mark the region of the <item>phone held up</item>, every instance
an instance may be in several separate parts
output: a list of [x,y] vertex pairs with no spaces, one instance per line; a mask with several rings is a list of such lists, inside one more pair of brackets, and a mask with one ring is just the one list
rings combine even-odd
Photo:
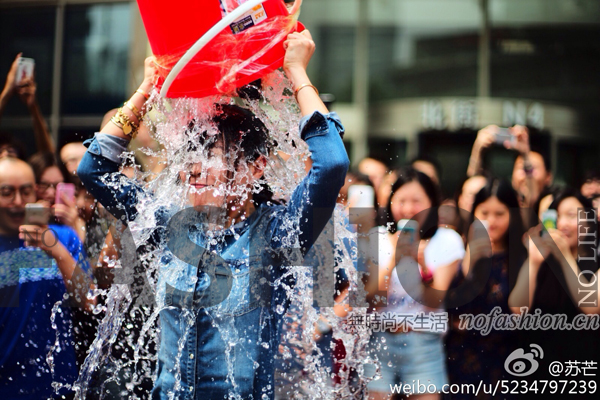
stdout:
[[504,145],[507,141],[509,142],[511,147],[516,143],[516,137],[511,133],[509,128],[499,128],[495,134],[494,142],[498,145]]
[[415,241],[418,228],[418,224],[416,221],[408,219],[401,219],[397,224],[397,228],[401,235],[407,238],[408,243],[413,244]]
[[25,225],[35,225],[42,226],[47,225],[50,219],[51,213],[51,209],[40,204],[36,203],[29,203],[25,205]]
[[18,64],[16,77],[15,81],[18,86],[23,80],[32,78],[34,72],[35,62],[33,58],[20,57]]
[[71,183],[58,183],[56,189],[55,204],[65,204],[62,198],[66,198],[70,200],[70,202],[75,202],[75,185]]
[[[557,211],[552,209],[551,209],[544,211],[542,214],[542,224],[546,230],[549,229],[556,229],[557,227]],[[542,236],[544,236],[547,231],[542,231]]]

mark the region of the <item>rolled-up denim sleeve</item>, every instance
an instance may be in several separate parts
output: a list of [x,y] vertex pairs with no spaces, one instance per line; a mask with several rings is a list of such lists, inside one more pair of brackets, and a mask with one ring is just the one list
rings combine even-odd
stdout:
[[88,147],[95,141],[96,143],[94,152],[115,163],[120,164],[122,161],[121,155],[127,151],[127,147],[130,142],[125,139],[102,133],[96,133],[94,138],[85,142]]
[[118,171],[122,160],[121,156],[127,149],[128,140],[102,133],[96,133],[93,139],[88,140],[84,143],[88,148],[78,167],[77,174],[88,191],[110,212],[118,219],[132,221],[137,217],[136,205],[142,189],[131,180]]
[[[306,141],[311,152],[312,166],[308,174],[294,191],[286,208],[284,218],[292,216],[298,218],[300,246],[304,255],[309,250],[333,214],[339,192],[345,181],[345,177],[349,167],[349,160],[342,139],[344,128],[337,114],[333,112],[326,114],[315,111],[314,113],[303,118],[300,123],[300,134],[302,139]],[[279,220],[272,231],[275,236],[288,235],[284,231],[288,225],[285,221]]]

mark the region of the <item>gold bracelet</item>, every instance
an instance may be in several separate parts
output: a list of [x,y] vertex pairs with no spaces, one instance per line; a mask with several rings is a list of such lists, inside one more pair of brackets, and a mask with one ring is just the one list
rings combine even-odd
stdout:
[[137,93],[138,93],[144,96],[145,99],[148,100],[150,96],[145,92],[141,89],[137,89],[136,92]]
[[297,102],[298,100],[298,92],[302,89],[306,87],[312,87],[315,91],[318,96],[319,94],[319,93],[317,89],[314,85],[306,83],[301,85],[294,91],[294,95]]
[[132,122],[126,114],[124,113],[122,108],[119,108],[117,112],[111,119],[112,122],[122,130],[124,134],[132,139],[134,139],[137,134],[138,129],[139,125]]
[[124,106],[125,106],[131,110],[133,114],[137,119],[140,123],[143,117],[142,113],[141,115],[137,107],[130,100],[126,102],[125,101]]

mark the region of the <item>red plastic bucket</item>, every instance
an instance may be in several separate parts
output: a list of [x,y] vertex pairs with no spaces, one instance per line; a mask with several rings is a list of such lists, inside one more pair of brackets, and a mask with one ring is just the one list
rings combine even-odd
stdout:
[[[253,81],[282,66],[284,54],[282,43],[290,32],[304,29],[297,21],[298,11],[291,15],[282,0],[141,0],[137,0],[152,50],[159,65],[159,89],[165,84],[161,93],[164,97],[203,97],[219,93],[230,94],[237,88]],[[250,11],[239,15],[244,8]],[[237,18],[230,18],[237,14]]]

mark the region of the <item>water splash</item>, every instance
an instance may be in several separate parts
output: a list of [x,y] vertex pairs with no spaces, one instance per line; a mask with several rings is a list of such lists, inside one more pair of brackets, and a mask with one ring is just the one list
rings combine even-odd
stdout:
[[[248,173],[243,167],[235,172],[231,164],[220,164],[211,154],[211,142],[220,136],[212,121],[216,113],[214,104],[236,104],[249,109],[266,125],[275,146],[263,173],[275,199],[288,199],[294,189],[306,175],[305,164],[310,155],[306,143],[299,139],[298,126],[300,113],[293,99],[290,83],[280,70],[262,79],[262,100],[244,100],[218,96],[200,99],[161,99],[155,91],[149,100],[152,110],[145,120],[153,138],[161,144],[159,150],[141,149],[144,154],[166,160],[166,168],[158,174],[136,170],[133,179],[150,194],[139,199],[138,218],[128,226],[137,245],[149,240],[157,225],[156,212],[166,209],[171,215],[189,205],[190,196],[201,195],[207,191],[186,184],[191,166],[201,162],[203,175],[210,169],[228,168],[235,173]],[[363,364],[377,362],[369,357],[367,349],[371,331],[348,331],[347,318],[339,318],[330,307],[314,308],[313,303],[313,272],[311,268],[293,267],[272,285],[285,289],[290,305],[288,309],[279,304],[274,310],[279,314],[285,313],[286,321],[277,356],[285,365],[279,368],[277,395],[282,398],[332,399],[343,398],[362,398],[368,379],[364,377]],[[132,308],[134,298],[126,284],[114,284],[108,289],[96,289],[93,294],[100,300],[92,313],[103,316],[78,379],[73,386],[78,399],[92,398],[91,393],[100,398],[119,396],[129,398],[143,397],[134,391],[144,381],[157,379],[151,366],[155,363],[160,334],[159,313],[168,306],[159,300],[154,306]],[[335,263],[336,270],[343,269],[348,277],[350,292],[364,293],[356,268],[356,249],[346,243],[355,239],[342,208],[335,209],[334,243],[320,243],[321,249],[317,253],[320,265]],[[214,318],[212,324],[226,344],[227,379],[232,386],[230,398],[241,398],[235,377],[236,351],[260,337],[265,324],[257,327],[259,334],[250,336],[236,328],[232,318]],[[344,345],[346,353],[337,376],[326,360],[330,348],[322,349],[315,339],[315,325],[320,318],[326,319],[332,327],[332,338]],[[195,312],[187,311],[182,314],[180,324],[185,327],[183,336],[179,338],[174,372],[175,386],[169,397],[176,398],[181,385],[181,359],[188,332],[196,322]],[[248,187],[234,185],[235,177],[220,183],[212,192],[213,197],[227,195],[243,199],[262,190],[258,184]],[[146,254],[146,278],[153,292],[157,291],[163,254]],[[291,219],[283,224],[291,234],[280,238],[283,245],[289,247],[297,246],[297,222]],[[122,273],[120,278],[131,281],[133,272],[120,259],[106,260],[111,268]],[[131,183],[123,177],[116,181],[106,177],[105,182],[115,188]],[[319,279],[319,283],[334,289],[334,276]],[[163,273],[167,279],[176,277],[183,270],[176,268]],[[211,245],[218,249],[221,236],[208,234]],[[366,316],[366,308],[354,308],[349,314]],[[209,139],[203,142],[196,140],[201,132]],[[258,370],[260,364],[255,360],[253,369]],[[260,344],[265,349],[272,345],[265,342]],[[288,285],[290,276],[295,282],[294,286]],[[124,155],[133,161],[133,152]],[[115,394],[114,386],[123,391]]]

